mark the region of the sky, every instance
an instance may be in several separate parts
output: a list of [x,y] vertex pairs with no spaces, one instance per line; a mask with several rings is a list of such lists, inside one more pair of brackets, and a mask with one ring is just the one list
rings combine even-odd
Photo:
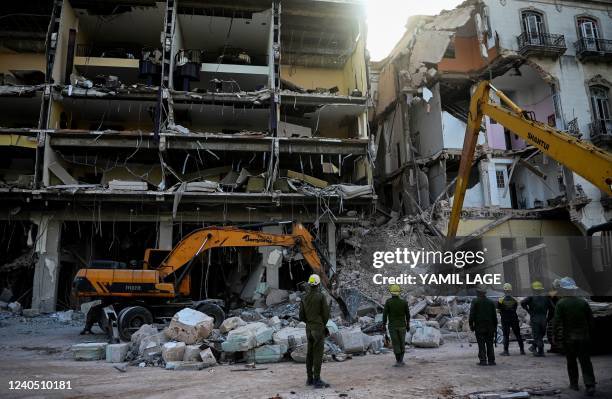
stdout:
[[409,16],[416,15],[436,15],[443,9],[449,10],[454,8],[463,2],[463,0],[367,0],[368,48],[372,60],[377,61],[386,57],[392,49],[395,44],[402,36],[405,30],[404,27]]

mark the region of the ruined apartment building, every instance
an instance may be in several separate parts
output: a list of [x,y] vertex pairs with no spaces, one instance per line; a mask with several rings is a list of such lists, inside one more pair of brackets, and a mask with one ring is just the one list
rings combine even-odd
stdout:
[[[609,100],[612,88],[612,4],[608,1],[521,1],[482,0],[465,2],[455,9],[433,16],[417,16],[408,20],[405,34],[385,60],[371,63],[373,106],[370,117],[376,150],[375,179],[381,200],[392,210],[415,214],[434,206],[444,229],[444,216],[449,214],[465,133],[471,91],[477,82],[488,79],[525,110],[533,112],[537,120],[554,126],[610,151],[612,140],[612,120]],[[511,238],[501,240],[500,256],[543,243],[545,236],[581,236],[591,227],[605,222],[612,217],[612,200],[594,186],[525,142],[487,116],[479,139],[475,163],[465,199],[459,235],[474,233]],[[514,261],[529,264],[528,270],[542,269],[542,258],[533,253]],[[549,254],[548,264],[560,261],[564,256]]]
[[[526,110],[534,113],[537,120],[552,125],[610,151],[612,131],[609,97],[612,86],[612,15],[608,1],[537,1],[468,1],[457,8],[434,17],[414,17],[409,20],[406,32],[389,57],[371,65],[375,106],[370,116],[376,131],[377,156],[375,174],[388,203],[396,209],[414,210],[416,202],[424,209],[441,200],[451,200],[448,186],[456,175],[464,137],[471,89],[480,80],[491,79],[493,84]],[[513,210],[515,216],[537,214],[543,218],[572,220],[581,231],[611,219],[610,199],[579,176],[570,172],[523,141],[495,121],[486,118],[484,133],[480,135],[477,161],[465,200],[465,207],[475,209],[484,217],[491,217],[498,210]]]
[[[195,0],[151,1],[43,0],[5,3],[2,7],[0,59],[0,247],[0,285],[9,286],[25,305],[44,312],[71,305],[70,286],[76,270],[97,261],[97,267],[139,267],[145,248],[169,249],[192,230],[209,225],[245,225],[272,224],[262,228],[277,233],[288,228],[274,222],[304,222],[334,266],[338,225],[356,222],[371,212],[375,200],[368,143],[366,37],[363,3],[356,1],[294,0],[279,1],[239,0],[230,2]],[[302,280],[309,270],[288,253],[269,248],[213,251],[193,270],[194,296],[250,299],[262,280],[270,287],[286,288]]]

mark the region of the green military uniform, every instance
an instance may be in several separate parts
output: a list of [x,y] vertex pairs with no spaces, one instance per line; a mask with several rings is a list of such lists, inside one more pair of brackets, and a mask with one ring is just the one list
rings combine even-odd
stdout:
[[534,343],[532,343],[537,355],[542,356],[544,355],[544,343],[543,339],[546,334],[547,321],[552,317],[554,310],[552,302],[548,296],[544,295],[538,295],[525,298],[521,303],[521,306],[527,310],[530,316],[530,321]]
[[471,305],[469,317],[469,325],[471,330],[475,332],[477,342],[479,351],[478,355],[481,365],[487,364],[487,360],[490,365],[495,364],[494,343],[495,334],[497,327],[497,320],[496,307],[494,303],[483,295],[473,300]]
[[320,381],[320,373],[324,352],[325,332],[326,324],[330,316],[330,309],[325,297],[318,286],[309,286],[306,294],[300,304],[300,319],[306,323],[307,345],[307,354],[306,363],[308,380]]
[[383,313],[383,325],[386,326],[388,320],[388,326],[387,330],[391,339],[395,356],[398,363],[402,363],[405,352],[405,336],[410,324],[410,313],[408,304],[405,300],[396,295],[394,295],[385,302]]
[[567,368],[571,386],[577,389],[579,376],[577,358],[582,370],[584,386],[594,389],[595,383],[595,379],[589,351],[591,333],[593,326],[593,317],[591,309],[587,302],[580,298],[571,296],[560,299],[556,305],[553,326],[555,333],[556,342],[561,343],[562,348],[566,356],[567,364]]
[[512,295],[506,294],[505,296],[500,298],[497,305],[501,318],[503,336],[504,354],[508,355],[509,349],[510,330],[512,330],[518,342],[521,353],[524,353],[524,345],[520,330],[519,320],[517,314],[518,302]]

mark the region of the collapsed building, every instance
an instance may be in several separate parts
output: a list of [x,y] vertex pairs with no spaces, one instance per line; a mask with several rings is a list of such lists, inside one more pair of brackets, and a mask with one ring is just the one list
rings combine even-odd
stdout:
[[[170,249],[192,230],[211,225],[257,225],[266,231],[282,232],[285,220],[303,223],[313,232],[324,254],[335,268],[338,229],[368,216],[375,206],[367,110],[368,83],[365,44],[366,34],[363,4],[358,1],[279,1],[239,0],[232,3],[200,0],[134,1],[44,0],[32,2],[12,2],[3,7],[0,53],[0,185],[0,285],[12,289],[13,299],[36,311],[44,312],[74,306],[70,290],[75,271],[86,266],[121,268],[138,267],[146,248]],[[213,250],[193,271],[193,296],[250,300],[262,281],[271,288],[294,288],[309,272],[299,259],[287,259],[278,248]]]
[[[370,114],[375,152],[375,179],[381,208],[402,214],[424,214],[437,219],[442,230],[449,212],[463,145],[472,90],[479,81],[488,80],[536,119],[609,151],[612,134],[609,97],[612,86],[612,24],[608,1],[541,1],[537,2],[473,0],[435,16],[416,16],[409,19],[403,36],[385,60],[370,63],[373,103]],[[568,259],[555,250],[535,250],[557,236],[582,236],[592,227],[607,222],[612,215],[609,197],[587,181],[525,142],[496,121],[486,117],[480,134],[459,228],[458,236],[495,236],[501,238],[490,251],[506,261],[499,264],[508,282],[524,284],[537,277],[549,285],[555,276],[545,274],[546,267]],[[608,241],[602,241],[603,255],[599,260],[595,270],[609,273],[612,267]]]

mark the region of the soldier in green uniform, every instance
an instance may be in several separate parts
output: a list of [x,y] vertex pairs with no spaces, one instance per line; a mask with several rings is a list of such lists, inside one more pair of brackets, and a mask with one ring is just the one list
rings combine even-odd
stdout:
[[478,356],[480,361],[478,365],[495,365],[494,343],[494,339],[497,328],[497,320],[496,307],[493,301],[486,297],[486,289],[483,287],[477,287],[477,296],[472,302],[469,317],[469,324],[471,331],[475,332],[477,342],[479,351]]
[[512,291],[512,285],[509,283],[505,283],[503,287],[505,295],[499,299],[497,306],[500,314],[503,334],[503,339],[504,351],[502,352],[502,356],[509,356],[509,345],[510,331],[511,329],[517,339],[521,354],[525,355],[523,340],[521,336],[518,316],[517,315],[518,301],[511,295]]
[[571,390],[579,390],[578,382],[579,377],[577,358],[580,364],[587,395],[591,396],[595,395],[595,380],[593,368],[590,357],[590,343],[593,326],[593,317],[591,308],[585,300],[576,296],[577,287],[573,279],[566,277],[560,280],[560,293],[562,297],[558,302],[556,306],[553,326],[555,333],[556,342],[560,344],[566,356],[567,366]]
[[309,277],[308,284],[308,289],[300,304],[300,319],[306,323],[307,345],[307,356],[306,360],[307,376],[307,385],[312,385],[316,388],[324,388],[330,386],[320,378],[321,365],[323,360],[326,329],[326,325],[330,315],[330,307],[320,289],[320,277],[314,274]]
[[521,306],[526,309],[530,316],[530,321],[533,338],[533,345],[529,348],[534,354],[534,356],[544,356],[544,343],[543,339],[546,334],[546,328],[549,318],[553,316],[554,309],[550,298],[545,294],[543,284],[538,281],[534,281],[532,284],[533,295],[526,298],[521,302]]
[[399,285],[390,285],[389,290],[391,297],[385,302],[383,314],[383,325],[391,339],[396,360],[394,367],[400,367],[405,365],[403,360],[405,352],[405,336],[407,331],[410,327],[410,314],[409,307],[406,301],[400,297],[401,290]]

